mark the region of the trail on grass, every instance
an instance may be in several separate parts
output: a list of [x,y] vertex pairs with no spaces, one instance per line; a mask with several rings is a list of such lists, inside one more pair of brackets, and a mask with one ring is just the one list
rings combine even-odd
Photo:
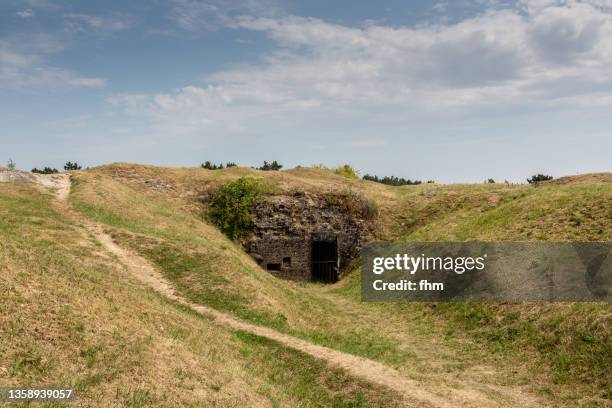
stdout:
[[115,256],[133,276],[162,295],[199,313],[213,319],[216,324],[235,330],[240,330],[275,341],[293,349],[298,350],[342,369],[354,377],[360,378],[370,383],[389,388],[404,397],[406,407],[503,407],[541,407],[534,399],[518,390],[505,390],[505,402],[501,403],[482,392],[470,389],[452,389],[442,384],[428,384],[428,388],[437,389],[435,394],[425,388],[423,383],[405,377],[395,369],[378,362],[319,345],[264,327],[242,321],[228,314],[190,301],[178,295],[169,281],[144,258],[117,245],[106,231],[103,226],[72,212],[67,202],[71,186],[69,175],[54,176],[52,185],[45,183],[44,185],[55,189],[57,197],[64,207],[79,219],[85,227],[107,251]]

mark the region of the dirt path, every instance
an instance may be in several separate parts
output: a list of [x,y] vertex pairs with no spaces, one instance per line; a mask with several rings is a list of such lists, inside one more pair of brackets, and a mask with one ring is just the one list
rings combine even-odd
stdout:
[[[211,318],[219,325],[233,329],[247,332],[276,341],[286,346],[303,352],[341,368],[351,375],[362,379],[374,384],[386,387],[403,396],[407,407],[497,407],[504,406],[537,407],[541,406],[528,396],[511,392],[510,400],[503,405],[481,392],[469,389],[458,390],[446,387],[442,384],[435,384],[436,393],[426,390],[422,383],[407,378],[394,369],[378,362],[314,344],[304,340],[263,327],[244,322],[230,315],[202,305],[193,303],[176,294],[171,284],[144,258],[117,245],[103,227],[75,214],[82,221],[86,228],[103,246],[106,250],[115,256],[133,276],[159,293],[201,314]],[[58,200],[65,203],[70,193],[70,179],[68,175],[61,175],[54,186]]]
[[107,233],[97,226],[92,226],[91,230],[102,245],[122,262],[134,276],[163,295],[194,310],[199,313],[213,318],[216,323],[236,330],[240,330],[271,339],[297,350],[302,351],[315,357],[329,362],[344,369],[351,374],[375,384],[383,385],[419,401],[423,401],[437,407],[452,407],[457,405],[448,403],[443,398],[437,397],[419,389],[419,384],[402,377],[395,370],[376,362],[313,344],[303,340],[263,327],[258,326],[241,321],[229,315],[208,307],[190,302],[176,294],[171,286],[158,271],[151,266],[147,260],[118,246]]
[[70,178],[69,174],[65,173],[61,173],[59,174],[52,174],[48,175],[40,174],[30,174],[34,179],[34,181],[45,188],[54,190],[57,197],[59,201],[66,201],[68,197],[71,187]]

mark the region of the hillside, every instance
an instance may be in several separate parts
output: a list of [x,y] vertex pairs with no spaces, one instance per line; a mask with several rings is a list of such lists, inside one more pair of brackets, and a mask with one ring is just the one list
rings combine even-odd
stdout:
[[53,196],[29,184],[2,184],[0,188],[0,251],[1,267],[0,381],[7,386],[34,386],[44,384],[59,384],[76,387],[79,406],[232,406],[241,405],[268,406],[273,404],[285,406],[370,405],[384,406],[396,404],[397,398],[392,393],[347,376],[343,371],[274,342],[238,331],[226,329],[159,295],[130,276],[116,258],[103,250],[79,218],[54,201]]
[[[608,174],[583,176],[535,187],[523,185],[429,185],[394,187],[341,177],[323,170],[304,168],[280,172],[264,172],[242,168],[211,171],[191,168],[179,169],[117,164],[71,174],[72,190],[66,204],[58,203],[50,193],[28,184],[0,184],[3,275],[3,315],[9,329],[0,357],[0,377],[20,385],[57,377],[81,387],[88,401],[135,401],[143,406],[173,403],[184,406],[199,400],[223,406],[259,400],[261,405],[301,406],[354,405],[368,406],[400,404],[398,394],[282,345],[216,325],[137,283],[118,260],[102,249],[85,225],[101,225],[117,245],[143,257],[188,301],[221,311],[253,324],[390,366],[433,396],[467,406],[606,405],[612,397],[611,382],[612,348],[610,334],[612,307],[608,304],[495,305],[491,304],[362,304],[358,298],[358,269],[337,284],[328,286],[279,280],[262,270],[243,250],[207,221],[208,210],[205,198],[226,182],[248,175],[265,180],[277,194],[294,191],[356,192],[377,203],[378,213],[369,239],[399,240],[491,240],[611,241],[612,219],[612,186]],[[51,350],[60,347],[63,355],[54,355]],[[119,357],[120,369],[112,362]]]

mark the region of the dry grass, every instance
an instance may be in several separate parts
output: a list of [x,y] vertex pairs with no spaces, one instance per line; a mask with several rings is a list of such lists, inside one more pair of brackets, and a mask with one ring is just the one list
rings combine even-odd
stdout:
[[430,222],[420,224],[405,234],[403,239],[413,241],[464,241],[469,240],[492,241],[531,241],[574,242],[597,241],[603,242],[612,240],[612,184],[587,186],[581,185],[542,186],[535,188],[499,192],[496,201],[492,202],[490,194],[480,195],[475,205],[465,205],[458,207],[447,213],[442,213]]
[[[607,303],[588,307],[552,305],[533,315],[531,306],[451,307],[359,304],[358,299],[358,274],[354,273],[334,288],[308,284],[299,285],[269,279],[237,248],[227,243],[245,268],[238,277],[235,264],[215,263],[215,271],[207,272],[244,281],[246,276],[254,276],[256,292],[246,296],[244,310],[216,304],[245,318],[302,336],[316,342],[395,365],[411,377],[466,386],[464,373],[484,384],[528,384],[531,389],[546,394],[558,404],[597,404],[603,398],[610,398],[605,376],[595,381],[587,373],[610,372],[610,338],[605,329],[611,310]],[[527,185],[427,185],[395,187],[341,177],[320,169],[302,168],[279,172],[264,172],[242,168],[213,171],[198,169],[172,169],[133,165],[117,164],[98,169],[96,177],[110,176],[138,192],[201,217],[204,210],[196,198],[228,181],[246,175],[262,178],[280,192],[303,190],[315,192],[358,192],[379,204],[380,208],[375,237],[379,239],[430,240],[609,241],[612,228],[611,200],[612,192],[608,174],[578,176],[535,187]],[[176,281],[192,299],[205,303],[215,302],[214,297],[206,296],[207,280],[198,280],[196,271],[205,269],[201,264]],[[154,259],[168,248],[168,241],[155,250],[142,248],[137,242],[140,238],[125,239],[125,243]],[[558,336],[552,339],[545,338],[552,324]],[[216,241],[219,237],[210,230],[205,239]],[[201,242],[188,250],[197,255]],[[254,310],[266,312],[267,316],[248,314]],[[187,241],[197,241],[189,231]],[[592,353],[603,353],[596,362]],[[525,318],[530,324],[516,326]],[[185,252],[178,251],[177,257],[183,259]],[[232,299],[227,291],[222,299]],[[169,259],[158,259],[162,264]]]
[[[79,391],[79,401],[84,405],[96,405],[98,401],[143,401],[142,407],[151,403],[188,405],[198,400],[214,403],[235,403],[262,400],[247,383],[250,379],[231,348],[232,336],[175,307],[129,279],[117,264],[99,252],[99,248],[68,219],[50,208],[50,196],[42,196],[25,186],[18,188],[2,184],[2,266],[2,342],[0,375],[4,384],[24,386],[55,383],[76,386]],[[211,379],[226,386],[221,394],[213,391]],[[10,227],[12,222],[19,223],[19,231]]]
[[590,186],[597,185],[608,185],[612,183],[612,173],[591,173],[587,174],[572,176],[568,176],[562,177],[548,181],[541,184],[545,186],[558,185],[586,185]]
[[236,244],[230,241],[216,229],[165,200],[154,197],[145,200],[140,193],[103,175],[92,173],[82,173],[73,177],[73,192],[71,200],[76,209],[96,221],[112,227],[114,240],[144,256],[159,267],[185,297],[221,310],[232,312],[244,319],[317,341],[321,344],[388,362],[403,361],[405,353],[397,348],[399,341],[380,337],[365,325],[346,325],[347,313],[333,302],[316,293],[319,286],[283,281],[263,272],[255,262]]
[[[100,247],[79,225],[79,221],[63,208],[53,203],[51,195],[41,194],[30,185],[0,184],[0,343],[0,384],[19,387],[59,385],[76,387],[78,406],[326,406],[333,402],[340,406],[383,406],[396,404],[393,394],[348,377],[343,372],[273,343],[244,338],[217,326],[186,309],[171,303],[134,280],[115,259],[103,252]],[[313,375],[325,377],[332,375],[351,385],[352,392],[340,393],[334,386],[310,380]],[[262,370],[273,372],[284,382],[260,374]]]
[[[582,240],[609,239],[611,214],[605,210],[610,198],[610,186],[567,186],[441,185],[393,187],[365,181],[348,179],[323,170],[304,168],[278,172],[264,172],[242,168],[211,171],[200,169],[172,169],[122,164],[117,164],[74,174],[73,206],[89,218],[107,225],[119,243],[138,252],[157,265],[185,296],[192,300],[231,312],[244,319],[302,337],[317,343],[374,359],[397,367],[409,377],[422,380],[424,387],[436,392],[441,384],[464,389],[478,389],[495,394],[496,385],[521,385],[544,394],[558,405],[597,404],[607,394],[601,383],[589,383],[589,377],[563,378],[556,375],[555,359],[572,347],[576,332],[569,327],[579,321],[595,321],[610,313],[609,306],[576,309],[552,306],[533,315],[529,307],[462,310],[424,305],[361,304],[358,299],[358,273],[352,273],[339,285],[328,287],[279,281],[260,269],[242,250],[201,219],[205,210],[197,197],[229,181],[245,175],[263,178],[278,191],[357,192],[378,203],[377,239],[514,239],[521,236],[530,241],[547,232],[550,237]],[[563,349],[549,341],[547,355],[528,342],[504,340],[503,347],[495,348],[500,332],[516,323],[503,319],[518,314],[519,320],[535,315],[533,329],[542,332],[548,323],[562,316],[564,321],[555,329],[572,336],[562,336]],[[143,311],[151,308],[181,316],[172,318],[189,329],[208,333],[209,327],[184,311],[173,307],[140,288],[137,293],[130,288],[129,301],[122,299],[131,314],[116,317],[127,320],[123,329],[142,326]],[[90,243],[92,254],[85,257],[73,247],[64,250],[77,264],[101,258],[104,267],[88,289],[116,298],[127,278],[117,278],[121,272]],[[269,379],[262,385],[246,384],[242,402],[251,397],[250,391],[263,401],[290,401],[286,405],[297,405]],[[217,351],[233,362],[236,350],[258,343],[225,333],[217,342],[228,345],[229,350]],[[265,361],[274,355],[274,345],[254,353]],[[372,401],[384,401],[382,394],[365,390],[364,395]],[[242,368],[235,377],[251,381],[248,368]],[[569,217],[576,215],[587,218],[572,227]],[[50,214],[38,214],[34,221],[46,224]],[[567,360],[576,367],[588,368],[587,361]],[[198,368],[203,357],[189,354]],[[63,244],[73,241],[63,236],[52,239]],[[154,324],[146,332],[160,336]],[[33,224],[32,234],[41,229],[41,224]],[[309,381],[295,387],[314,387]],[[211,399],[219,392],[215,382]],[[151,365],[139,370],[143,377]],[[57,284],[69,287],[68,279]],[[101,331],[105,320],[97,319]],[[41,262],[33,257],[31,267]],[[179,403],[187,404],[193,394]],[[162,350],[157,343],[151,350]],[[484,330],[476,330],[465,322]]]

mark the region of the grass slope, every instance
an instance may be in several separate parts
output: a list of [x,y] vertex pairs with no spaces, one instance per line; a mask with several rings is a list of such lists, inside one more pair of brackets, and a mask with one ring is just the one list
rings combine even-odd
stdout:
[[464,388],[467,380],[482,384],[525,384],[532,390],[547,396],[558,405],[602,405],[612,397],[609,386],[612,382],[610,324],[612,308],[609,304],[502,305],[498,304],[361,304],[358,299],[358,271],[353,272],[339,285],[328,287],[279,281],[260,270],[243,251],[202,220],[205,211],[196,199],[224,183],[244,175],[262,178],[280,192],[297,190],[324,191],[357,191],[378,202],[381,209],[375,236],[380,239],[425,240],[492,240],[610,241],[612,186],[607,175],[547,184],[537,188],[518,185],[431,185],[392,187],[359,180],[350,180],[319,169],[297,169],[284,172],[263,172],[241,168],[213,171],[198,169],[171,169],[120,164],[76,174],[72,204],[84,214],[113,228],[114,238],[145,256],[157,265],[185,296],[194,301],[233,313],[244,319],[303,337],[318,343],[393,365],[411,377],[434,383],[440,381]]
[[53,202],[53,198],[26,184],[0,184],[0,383],[4,386],[68,386],[77,388],[77,406],[299,406],[396,406],[398,402],[394,394],[355,379],[314,359],[269,341],[221,328],[189,310],[171,303],[137,282],[80,227],[78,219]]
[[305,285],[280,280],[262,271],[252,259],[236,244],[230,241],[215,228],[168,202],[154,197],[145,198],[142,194],[101,174],[82,173],[73,176],[73,191],[71,201],[76,209],[92,219],[112,227],[113,238],[119,243],[136,251],[154,263],[176,287],[182,295],[193,301],[208,305],[219,310],[231,312],[241,318],[351,353],[363,355],[388,363],[404,361],[407,354],[397,347],[399,341],[381,338],[364,325],[345,325],[348,313],[340,306]]

